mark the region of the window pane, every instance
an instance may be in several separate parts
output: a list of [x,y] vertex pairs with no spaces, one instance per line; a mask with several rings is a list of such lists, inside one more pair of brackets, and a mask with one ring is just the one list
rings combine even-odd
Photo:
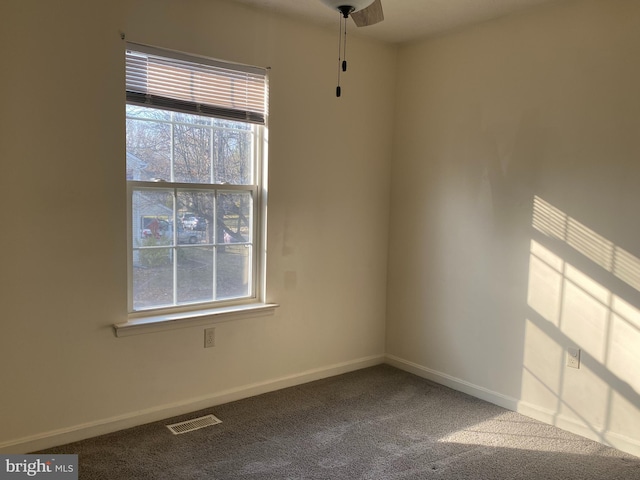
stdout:
[[216,221],[217,233],[217,243],[222,243],[227,244],[251,242],[252,216],[252,205],[253,201],[252,194],[248,192],[233,193],[225,192],[217,195],[217,217]]
[[213,233],[214,223],[213,219],[214,201],[214,192],[192,191],[180,190],[177,195],[178,229],[179,243],[213,243]]
[[214,275],[213,254],[213,247],[182,247],[177,250],[178,269],[177,272],[177,297],[178,303],[184,303],[205,302],[214,300],[213,284]]
[[211,157],[211,142],[212,130],[208,128],[197,127],[189,124],[175,124],[174,129],[174,181],[188,183],[211,183],[212,172]]
[[215,123],[219,127],[214,130],[214,183],[222,184],[227,183],[236,185],[253,183],[253,127],[249,124],[226,121],[219,121]]
[[148,247],[162,245],[168,245],[172,243],[172,230],[171,225],[173,218],[173,194],[171,190],[150,191],[146,190],[138,190],[133,192],[132,203],[132,221],[133,247]]
[[147,248],[134,251],[133,288],[133,308],[136,310],[145,309],[170,305],[173,303],[173,270],[171,260],[171,255],[172,249],[168,248]]
[[217,247],[216,264],[217,269],[216,278],[217,299],[223,299],[245,297],[251,294],[250,288],[251,282],[251,247],[246,245],[226,245]]
[[[127,179],[131,180],[152,181],[158,179],[169,181],[171,176],[171,124],[150,120],[139,120],[128,118],[126,123]],[[145,117],[163,117],[167,112],[151,109],[144,109],[150,111],[145,113]]]
[[245,185],[254,183],[254,157],[255,127],[248,123],[224,120],[195,115],[179,113],[127,105],[127,180],[154,181],[158,180],[188,183],[209,183]]

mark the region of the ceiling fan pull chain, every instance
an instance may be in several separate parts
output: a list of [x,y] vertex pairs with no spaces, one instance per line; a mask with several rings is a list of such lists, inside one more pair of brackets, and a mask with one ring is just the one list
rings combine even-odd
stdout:
[[[347,21],[350,15],[357,27],[361,27],[376,24],[384,19],[381,2],[381,0],[320,0],[327,5],[340,13],[339,46],[339,54],[338,77],[336,92],[337,97],[341,97],[340,76],[340,72],[347,72],[346,48],[347,38]],[[345,23],[343,32],[342,25],[343,17]],[[342,37],[344,34],[344,45]]]
[[[338,73],[336,93],[336,97],[340,97],[341,95],[340,78],[341,67],[340,69],[341,62],[342,46],[342,14],[340,14],[339,17],[340,22],[339,25],[339,58]],[[345,29],[346,27],[346,19],[345,21]]]
[[342,71],[346,73],[347,67],[346,53],[347,45],[347,19],[345,19],[344,22],[344,33],[343,52]]

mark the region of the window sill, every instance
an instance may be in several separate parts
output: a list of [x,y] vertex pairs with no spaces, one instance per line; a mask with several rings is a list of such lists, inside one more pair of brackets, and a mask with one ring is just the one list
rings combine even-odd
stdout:
[[256,303],[251,304],[220,308],[158,315],[132,319],[123,323],[114,324],[114,330],[116,337],[122,337],[196,326],[205,325],[227,321],[240,317],[244,318],[272,314],[279,305],[272,303]]

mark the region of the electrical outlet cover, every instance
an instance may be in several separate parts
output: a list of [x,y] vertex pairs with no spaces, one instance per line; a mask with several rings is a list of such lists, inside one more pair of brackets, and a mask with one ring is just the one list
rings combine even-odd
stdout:
[[580,366],[580,349],[573,347],[567,347],[567,366],[569,367],[578,369]]
[[207,348],[214,347],[215,345],[215,328],[214,327],[205,329],[204,342],[204,347]]

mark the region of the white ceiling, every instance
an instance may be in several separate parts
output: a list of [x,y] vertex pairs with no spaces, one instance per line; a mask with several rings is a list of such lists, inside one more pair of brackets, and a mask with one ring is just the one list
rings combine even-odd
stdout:
[[[357,29],[359,34],[392,43],[399,43],[428,36],[439,34],[448,30],[487,20],[532,7],[536,5],[559,0],[382,0],[385,20],[378,24]],[[319,0],[235,0],[235,1],[270,10],[280,14],[300,18],[323,26],[338,26],[338,13],[333,11]],[[351,21],[349,28],[357,28]]]

